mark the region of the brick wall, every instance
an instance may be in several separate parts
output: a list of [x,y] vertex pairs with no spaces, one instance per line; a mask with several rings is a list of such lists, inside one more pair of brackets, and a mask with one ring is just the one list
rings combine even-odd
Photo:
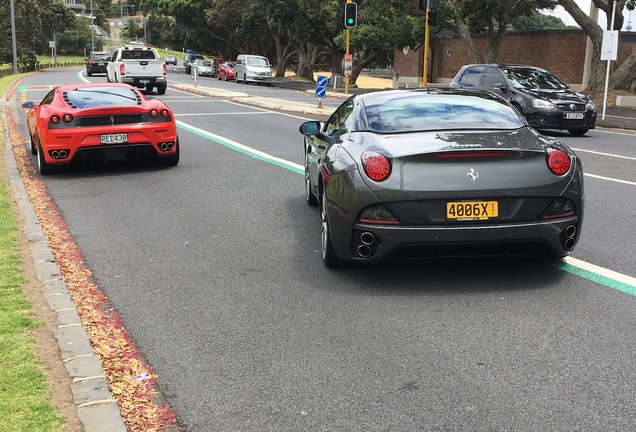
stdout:
[[[565,82],[572,85],[582,84],[587,37],[582,30],[555,30],[536,32],[508,32],[500,45],[496,63],[524,64],[543,68],[553,73]],[[431,56],[429,82],[449,82],[462,66],[469,63],[467,51],[459,37],[455,35],[441,37],[441,42],[436,46],[431,48]],[[395,72],[401,77],[422,77],[423,61],[422,49],[415,51],[411,50],[405,55],[401,49],[394,52],[394,62]],[[624,58],[636,51],[636,34],[623,32],[619,41],[619,57]],[[480,53],[486,55],[489,40],[487,35],[473,35],[473,40]]]

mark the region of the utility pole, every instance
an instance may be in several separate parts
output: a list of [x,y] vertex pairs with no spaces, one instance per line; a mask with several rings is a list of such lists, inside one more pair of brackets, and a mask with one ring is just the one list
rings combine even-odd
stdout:
[[[429,15],[431,10],[435,5],[435,0],[426,0],[425,15],[425,35],[423,51],[423,66],[422,87],[425,88],[428,86],[428,62],[429,54],[430,34]],[[424,2],[421,0],[420,5]]]
[[14,6],[14,0],[10,0],[10,4],[11,26],[12,39],[13,61],[14,73],[17,74],[18,72],[17,54],[16,37],[15,19]]
[[94,40],[94,35],[93,18],[94,20],[93,13],[93,0],[91,0],[91,4],[90,2],[91,8],[90,22],[91,40],[91,51],[95,51]]

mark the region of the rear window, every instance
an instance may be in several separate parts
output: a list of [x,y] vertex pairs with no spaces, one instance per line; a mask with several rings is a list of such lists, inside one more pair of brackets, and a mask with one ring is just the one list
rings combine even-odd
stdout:
[[110,56],[106,54],[91,54],[89,58],[93,60],[110,61]]
[[121,55],[121,59],[125,60],[125,59],[148,60],[152,60],[156,58],[153,52],[149,50],[125,50],[127,51],[122,51]]
[[64,93],[64,98],[69,105],[79,108],[88,108],[108,106],[136,106],[141,104],[141,100],[136,92],[130,87],[112,87],[107,87],[76,88],[69,90]]
[[365,105],[369,128],[372,132],[385,133],[395,133],[419,131],[444,130],[487,129],[515,129],[524,126],[524,122],[511,107],[504,102],[486,97],[445,94],[433,95],[412,93],[388,99],[380,99],[375,103]]

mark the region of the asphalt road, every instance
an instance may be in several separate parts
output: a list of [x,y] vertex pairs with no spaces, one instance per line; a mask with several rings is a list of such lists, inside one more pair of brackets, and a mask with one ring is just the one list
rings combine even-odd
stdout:
[[[323,268],[319,252],[319,213],[304,202],[303,177],[294,167],[304,158],[298,129],[303,117],[170,90],[162,98],[172,107],[180,124],[181,162],[176,168],[111,166],[44,177],[44,181],[95,276],[139,348],[159,378],[160,389],[186,431],[604,431],[634,430],[635,364],[636,287],[625,292],[607,276],[609,270],[635,278],[636,202],[636,136],[635,132],[596,129],[581,139],[555,133],[582,156],[586,173],[586,212],[582,237],[565,271],[552,261],[474,260],[391,263],[376,267]],[[37,74],[27,79],[18,98],[40,100],[46,90],[28,87],[76,81],[78,69]],[[281,97],[281,89],[211,81],[209,85],[240,86],[240,90]],[[192,79],[171,69],[169,80]],[[600,266],[590,273],[586,263]],[[290,91],[285,97],[306,97]]]

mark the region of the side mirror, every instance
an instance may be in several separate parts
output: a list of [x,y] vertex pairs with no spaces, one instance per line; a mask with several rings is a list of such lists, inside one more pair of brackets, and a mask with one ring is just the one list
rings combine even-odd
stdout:
[[321,128],[321,123],[318,121],[308,121],[303,123],[302,123],[299,128],[300,133],[306,136],[311,136],[315,135],[319,133]]
[[504,85],[500,83],[497,83],[492,86],[493,90],[500,90],[503,94],[507,93],[507,87]]
[[32,109],[37,107],[37,105],[32,101],[27,101],[22,104],[22,107],[26,109]]

